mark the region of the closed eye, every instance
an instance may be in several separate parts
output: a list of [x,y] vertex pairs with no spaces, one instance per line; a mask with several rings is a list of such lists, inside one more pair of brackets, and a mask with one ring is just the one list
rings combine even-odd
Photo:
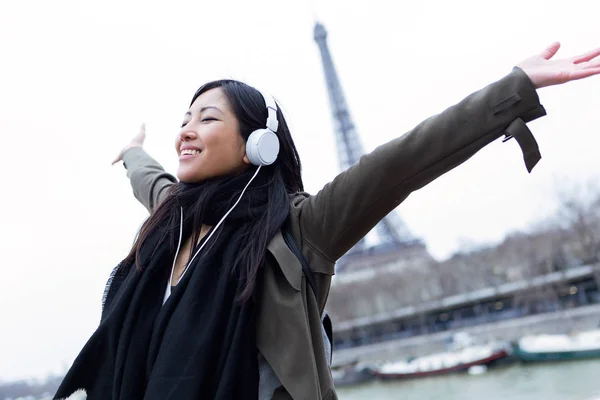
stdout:
[[[202,122],[217,121],[217,119],[215,118],[205,118],[200,121]],[[190,121],[185,121],[181,126],[182,128],[186,126],[189,122]]]

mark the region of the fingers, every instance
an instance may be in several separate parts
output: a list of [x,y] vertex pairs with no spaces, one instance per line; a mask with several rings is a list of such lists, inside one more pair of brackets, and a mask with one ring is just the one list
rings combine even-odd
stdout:
[[600,55],[600,48],[596,49],[581,55],[573,58],[573,63],[578,64],[580,63],[589,61],[595,58]]
[[596,60],[586,61],[579,62],[581,63],[576,64],[576,68],[579,69],[584,69],[595,68],[600,67],[600,59]]
[[111,165],[113,165],[117,163],[122,160],[122,153],[121,153],[112,161]]
[[600,74],[600,67],[593,67],[595,68],[590,68],[582,69],[574,71],[569,74],[569,80],[576,80],[586,78],[591,76]]
[[139,131],[133,138],[130,144],[124,147],[116,158],[112,161],[111,166],[123,160],[123,154],[129,149],[133,147],[138,147],[136,146],[142,147],[145,139],[146,132],[146,128],[145,123],[142,123]]
[[140,126],[140,130],[132,140],[132,143],[138,145],[142,146],[145,140],[146,132],[145,122]]
[[556,54],[560,47],[561,46],[559,42],[554,42],[540,54],[540,57],[547,60],[551,58]]

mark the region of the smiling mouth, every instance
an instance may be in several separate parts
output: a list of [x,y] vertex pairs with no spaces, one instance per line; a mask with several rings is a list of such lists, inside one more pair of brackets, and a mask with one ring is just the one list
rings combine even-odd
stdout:
[[201,153],[201,151],[192,149],[186,149],[180,152],[182,153],[179,153],[183,156],[184,155],[193,155],[191,156],[197,155]]

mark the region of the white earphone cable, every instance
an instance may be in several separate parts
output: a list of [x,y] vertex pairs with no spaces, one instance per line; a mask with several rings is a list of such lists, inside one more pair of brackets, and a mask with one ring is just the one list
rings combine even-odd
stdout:
[[[246,190],[258,174],[262,166],[258,166],[257,170],[243,189],[240,195],[235,203],[212,229],[209,235],[187,264],[179,279],[181,279],[188,269],[196,257],[227,217],[239,203]],[[183,224],[183,209],[180,207],[180,229],[178,245],[173,263],[172,270],[170,275],[163,302],[163,305],[171,293],[172,280],[176,262],[181,247]]]
[[163,304],[164,304],[171,293],[171,288],[173,275],[176,262],[180,249],[182,240],[183,226],[183,209],[184,208],[180,207],[180,217],[179,236],[177,248],[174,258],[172,268],[164,298],[163,299]]

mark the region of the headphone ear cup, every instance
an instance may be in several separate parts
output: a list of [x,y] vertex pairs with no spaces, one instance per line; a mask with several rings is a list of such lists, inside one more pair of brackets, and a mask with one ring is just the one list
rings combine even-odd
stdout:
[[246,143],[246,154],[251,163],[256,166],[264,166],[271,165],[276,159],[278,155],[280,147],[278,138],[274,132],[268,129],[259,129],[252,132]]

